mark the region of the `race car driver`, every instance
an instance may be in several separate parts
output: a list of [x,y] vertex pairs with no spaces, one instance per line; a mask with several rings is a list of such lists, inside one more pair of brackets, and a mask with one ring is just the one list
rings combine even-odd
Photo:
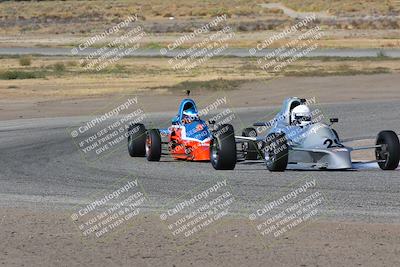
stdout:
[[291,113],[291,125],[296,125],[302,127],[306,126],[312,123],[312,119],[311,112],[308,106],[301,104],[303,105],[299,105],[294,108]]
[[192,107],[183,111],[182,123],[184,124],[188,124],[196,120],[199,120],[199,116],[194,107]]

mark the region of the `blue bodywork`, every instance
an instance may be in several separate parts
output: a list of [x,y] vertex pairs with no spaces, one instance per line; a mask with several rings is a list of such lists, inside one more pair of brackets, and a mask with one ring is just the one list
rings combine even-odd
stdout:
[[[182,113],[186,110],[190,108],[194,109],[197,114],[198,110],[195,103],[193,99],[183,99],[180,105],[178,110],[178,114],[172,119],[172,126],[185,126],[186,138],[195,139],[201,141],[203,141],[211,137],[211,134],[207,125],[205,121],[201,120],[202,119],[195,120],[189,123],[182,123],[184,118],[184,114]],[[166,135],[170,133],[170,129],[160,129],[160,132]]]

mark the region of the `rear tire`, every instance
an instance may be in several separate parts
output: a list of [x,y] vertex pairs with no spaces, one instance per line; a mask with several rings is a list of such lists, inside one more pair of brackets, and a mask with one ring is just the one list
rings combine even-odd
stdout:
[[146,153],[145,151],[146,135],[146,130],[144,125],[142,124],[131,124],[128,128],[128,151],[130,156],[133,157],[144,157]]
[[269,156],[266,160],[266,164],[269,171],[276,172],[283,172],[287,168],[288,162],[288,157],[289,149],[286,137],[284,133],[280,134],[272,133],[267,136],[265,151],[266,156]]
[[210,160],[213,167],[217,170],[234,170],[237,160],[237,156],[236,145],[234,134],[234,129],[232,125],[228,124],[224,124],[219,127],[216,131],[214,131],[210,146]]
[[383,170],[395,170],[399,166],[400,156],[400,146],[399,139],[396,133],[392,131],[382,131],[377,135],[376,145],[383,145],[383,148],[375,148],[376,160],[385,160],[385,162],[378,162],[379,167]]
[[161,138],[160,131],[157,129],[151,129],[147,131],[146,144],[146,156],[148,161],[159,161],[161,157]]
[[[245,159],[248,160],[257,160],[259,155],[259,151],[258,149],[257,142],[253,141],[248,141],[243,143],[243,150],[245,154]],[[253,128],[250,127],[248,128],[243,129],[242,134],[242,136],[247,137],[257,137],[257,131]]]

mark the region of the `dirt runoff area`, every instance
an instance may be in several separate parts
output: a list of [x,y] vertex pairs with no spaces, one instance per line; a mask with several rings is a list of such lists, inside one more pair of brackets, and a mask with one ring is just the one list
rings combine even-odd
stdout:
[[[212,99],[217,96],[226,98],[231,107],[264,107],[279,106],[286,97],[295,96],[308,99],[314,97],[318,103],[367,102],[371,101],[400,100],[400,92],[398,86],[400,82],[400,74],[396,73],[386,74],[343,76],[311,77],[280,77],[272,79],[243,81],[238,87],[231,90],[225,90],[217,91],[208,89],[200,90],[192,90],[191,97],[196,101],[203,103],[205,99]],[[67,97],[63,98],[57,97],[36,97],[32,94],[22,98],[7,97],[0,100],[0,120],[73,116],[84,116],[93,114],[113,103],[120,103],[121,99],[125,99],[129,96],[137,96],[140,105],[145,111],[153,112],[176,111],[181,100],[186,97],[185,90],[132,90],[128,92],[82,97]],[[71,85],[64,84],[65,88],[69,88]]]
[[85,266],[89,265],[104,266],[268,266],[400,266],[400,226],[393,224],[374,224],[315,221],[289,233],[267,241],[261,236],[246,217],[225,217],[214,227],[204,229],[193,238],[183,243],[173,237],[165,224],[153,213],[138,216],[133,225],[125,227],[108,237],[94,238],[85,238],[71,220],[69,213],[61,211],[54,212],[1,208],[0,213],[1,237],[0,252],[0,263],[4,266]]

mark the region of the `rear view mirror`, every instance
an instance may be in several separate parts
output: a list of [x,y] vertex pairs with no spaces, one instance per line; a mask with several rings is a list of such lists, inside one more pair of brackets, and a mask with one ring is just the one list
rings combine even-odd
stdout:
[[338,123],[339,121],[339,119],[337,118],[330,118],[330,123],[334,124],[332,123]]

